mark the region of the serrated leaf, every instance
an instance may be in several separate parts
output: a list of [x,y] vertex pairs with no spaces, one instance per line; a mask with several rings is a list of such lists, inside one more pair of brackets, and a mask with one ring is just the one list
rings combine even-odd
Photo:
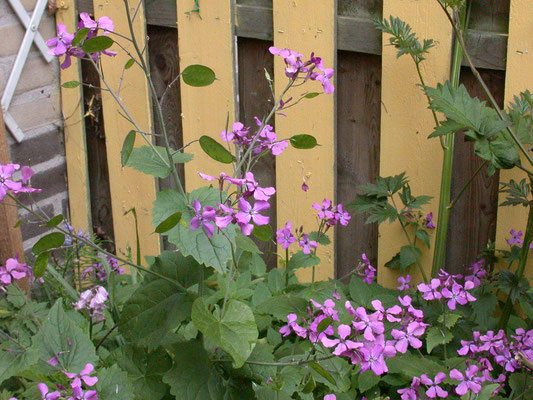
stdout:
[[258,312],[273,315],[277,320],[286,321],[286,317],[288,314],[295,313],[299,315],[305,314],[308,303],[305,299],[299,297],[295,297],[291,295],[280,295],[271,297],[256,307]]
[[216,78],[215,74],[213,70],[205,66],[195,64],[197,65],[191,65],[187,67],[183,70],[182,75],[183,80],[187,85],[195,87],[201,87],[210,85],[214,82]]
[[123,143],[121,151],[121,163],[122,167],[126,166],[133,150],[135,142],[136,136],[136,132],[135,130],[131,130],[127,135]]
[[191,315],[192,320],[196,327],[210,340],[230,355],[233,359],[235,368],[240,368],[249,357],[258,339],[258,332],[253,313],[249,306],[239,301],[231,299],[226,303],[226,309],[224,315],[220,315],[220,310],[214,314],[209,310],[208,305],[202,298],[198,298],[194,303]]
[[46,225],[49,228],[53,228],[60,224],[64,219],[64,216],[60,214],[59,214],[49,220]]
[[156,233],[161,234],[166,232],[175,227],[180,221],[182,216],[182,212],[176,212],[163,221],[156,227],[155,232]]
[[316,138],[310,135],[304,134],[298,134],[300,135],[295,135],[290,138],[289,141],[292,146],[297,149],[311,149],[317,146],[318,144]]
[[108,36],[95,36],[97,37],[90,38],[85,41],[82,46],[83,51],[89,54],[103,51],[109,49],[114,43],[113,39]]
[[320,258],[315,255],[311,254],[304,254],[303,251],[298,251],[297,253],[293,254],[289,261],[288,267],[290,271],[291,270],[299,268],[307,268],[319,265],[320,263]]
[[48,252],[41,252],[37,257],[34,264],[33,270],[33,274],[36,279],[38,279],[42,277],[48,265],[49,257],[50,256]]
[[53,232],[43,237],[36,242],[32,248],[32,252],[36,255],[48,250],[60,247],[62,246],[65,240],[64,234],[59,232]]
[[310,233],[309,234],[309,240],[315,241],[320,244],[323,245],[328,245],[332,242],[329,238],[325,233],[321,232],[314,231]]
[[[158,146],[154,146],[159,155],[154,152],[150,146],[141,146],[132,149],[127,165],[143,173],[155,176],[159,178],[166,178],[170,173],[170,167],[164,164],[169,160],[165,148]],[[177,152],[172,155],[174,163],[185,163],[190,161],[194,158],[192,154]]]
[[430,239],[428,233],[424,230],[420,229],[416,229],[414,233],[416,237],[422,241],[429,249],[430,247]]
[[429,376],[434,376],[439,372],[445,370],[445,367],[433,359],[429,356],[423,357],[409,353],[398,355],[386,361],[389,368],[389,373],[398,373],[411,379],[414,376],[419,376],[426,373]]
[[63,83],[61,86],[64,88],[75,88],[79,87],[81,83],[78,81],[70,81]]
[[404,270],[411,266],[412,264],[416,263],[420,256],[421,256],[421,252],[418,248],[407,245],[408,246],[403,246],[400,250],[400,267]]
[[217,161],[226,164],[230,164],[233,162],[234,158],[230,152],[221,144],[209,136],[204,135],[200,137],[199,142],[202,149],[208,156]]
[[0,344],[0,384],[2,384],[5,380],[18,375],[39,361],[39,355],[35,348],[26,349],[8,341],[6,341]]
[[446,322],[444,319],[444,315],[440,315],[438,319],[438,322],[445,325],[448,328],[452,328],[462,316],[463,315],[452,313],[448,313],[446,316]]
[[98,381],[96,385],[99,400],[130,400],[135,398],[133,385],[127,373],[121,369],[116,365],[114,365],[109,368],[105,368],[99,371],[98,376]]
[[427,330],[426,339],[426,344],[428,353],[431,353],[436,346],[449,343],[453,338],[452,333],[448,330],[444,328],[437,327],[433,326],[435,327],[431,327]]

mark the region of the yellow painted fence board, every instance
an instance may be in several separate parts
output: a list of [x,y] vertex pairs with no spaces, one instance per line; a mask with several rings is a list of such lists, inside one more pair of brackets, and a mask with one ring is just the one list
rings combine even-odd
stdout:
[[[111,196],[116,247],[121,250],[131,247],[134,259],[136,255],[135,221],[131,213],[123,215],[134,206],[138,217],[141,251],[143,255],[157,255],[160,250],[159,236],[153,233],[154,229],[151,224],[151,214],[152,204],[155,199],[155,181],[153,177],[136,171],[131,168],[121,168],[120,152],[124,139],[130,130],[134,129],[133,125],[119,114],[119,107],[108,91],[102,91],[102,98]],[[135,65],[125,72],[120,94],[122,101],[137,124],[145,132],[150,132],[152,128],[152,112],[148,86],[143,71]],[[107,16],[114,20],[116,32],[130,37],[125,8],[123,1],[94,0],[95,17]],[[130,57],[116,45],[110,49],[119,53],[116,57],[103,56],[102,63],[106,81],[113,90],[118,90],[124,66]],[[134,22],[135,35],[141,49],[145,48],[146,32],[144,12],[142,4]],[[133,15],[139,1],[129,0],[130,13]],[[123,41],[122,45],[131,53],[135,54],[132,44]],[[136,145],[147,144],[137,135]]]
[[[61,104],[64,123],[65,152],[67,163],[67,179],[69,198],[70,217],[71,223],[76,230],[82,229],[86,232],[92,232],[90,199],[88,173],[86,138],[84,119],[84,110],[82,85],[77,88],[61,88]],[[60,8],[56,15],[56,21],[65,25],[68,32],[75,32],[78,19],[75,0],[65,0],[66,8]],[[82,81],[81,75],[80,62],[77,58],[72,58],[72,64],[70,68],[60,70],[60,79],[62,84],[71,81]]]
[[[508,42],[504,101],[506,106],[513,101],[513,97],[526,89],[533,90],[533,16],[531,0],[511,0],[510,5],[509,35]],[[527,208],[519,206],[515,207],[499,207],[498,212],[496,245],[497,249],[508,249],[506,241],[510,236],[509,231],[512,229],[525,231],[527,221]],[[515,168],[511,170],[501,170],[500,177],[500,182],[508,182],[512,179],[519,181],[527,177],[525,173]],[[529,277],[533,276],[533,258],[529,257],[528,265],[526,267],[526,272]],[[504,199],[506,195],[500,195],[500,204]]]
[[[432,210],[435,214],[438,207],[439,186],[443,154],[439,141],[427,138],[435,125],[425,97],[418,85],[419,81],[414,63],[408,55],[397,59],[397,50],[388,44],[389,36],[383,34],[382,69],[381,151],[380,156],[380,176],[395,175],[405,171],[410,179],[413,194],[418,195],[424,194],[433,196],[433,201],[427,211]],[[399,18],[410,24],[421,40],[428,38],[436,39],[437,45],[430,51],[430,55],[421,65],[424,78],[427,85],[433,86],[448,79],[450,70],[452,41],[452,29],[437,1],[399,0],[383,0],[383,15],[386,19],[391,15]],[[378,281],[387,286],[395,286],[398,274],[384,266],[407,242],[398,223],[390,224],[385,222],[380,227],[378,249]],[[425,251],[421,261],[427,275],[431,273],[432,251]],[[414,265],[412,272],[418,280],[421,276]]]
[[[178,45],[181,71],[190,65],[199,64],[207,66],[214,70],[217,79],[211,86],[196,88],[182,83],[181,90],[183,142],[186,144],[207,134],[220,142],[220,133],[225,127],[228,114],[230,127],[236,117],[236,100],[235,45],[233,14],[233,2],[228,0],[205,2],[201,5],[200,13],[191,11],[196,9],[194,0],[177,0]],[[198,171],[217,176],[225,166],[213,160],[203,153],[198,144],[194,144],[193,150],[195,159],[185,165],[185,183],[188,192],[206,183],[197,175]]]
[[[312,134],[321,146],[308,150],[297,150],[290,147],[280,156],[276,158],[277,214],[278,227],[284,226],[287,221],[292,221],[295,227],[304,226],[304,232],[310,232],[318,229],[316,215],[311,205],[325,198],[335,200],[335,96],[324,94],[315,98],[301,102],[296,106],[287,110],[287,117],[277,115],[275,122],[278,138],[287,138],[296,134]],[[335,0],[312,1],[308,0],[274,0],[274,45],[279,48],[288,48],[303,54],[306,58],[313,52],[323,59],[326,68],[335,68],[336,52],[335,20],[337,5]],[[334,276],[334,254],[335,244],[333,240],[331,245],[324,247],[320,246],[317,254],[322,260],[316,271],[316,280],[323,280]],[[275,94],[280,95],[288,83],[284,70],[285,66],[282,58],[276,56],[274,65],[275,81]],[[305,91],[322,92],[319,82],[308,82],[305,87],[292,88],[285,98],[298,98]],[[305,174],[310,173],[309,191],[305,192],[301,190],[302,180],[302,167]],[[311,269],[306,269],[298,276],[302,279],[311,281]]]

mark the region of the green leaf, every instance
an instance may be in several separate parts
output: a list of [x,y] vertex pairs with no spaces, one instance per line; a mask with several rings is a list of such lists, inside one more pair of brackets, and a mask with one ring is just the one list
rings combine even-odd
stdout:
[[454,133],[460,130],[464,127],[463,124],[458,123],[452,120],[445,120],[440,122],[440,125],[435,128],[434,132],[429,135],[428,138],[432,138],[446,135],[452,133]]
[[403,246],[400,251],[400,265],[403,270],[407,269],[408,267],[417,262],[418,258],[421,256],[421,252],[418,248],[407,245],[408,246]]
[[36,255],[48,250],[60,247],[62,246],[65,240],[64,234],[59,232],[53,232],[43,237],[36,242],[31,251]]
[[233,358],[235,368],[240,368],[249,357],[258,339],[258,332],[253,313],[249,306],[239,301],[231,299],[227,303],[224,315],[221,315],[220,310],[215,309],[215,315],[208,309],[208,305],[202,298],[198,298],[194,303],[191,316],[192,320],[195,325],[205,336],[208,339],[225,351]]
[[271,227],[269,226],[271,225],[254,225],[254,229],[253,229],[252,233],[255,237],[261,241],[266,242],[270,241],[272,237],[273,232]]
[[126,166],[133,150],[136,137],[136,132],[135,130],[131,130],[127,135],[123,143],[123,145],[121,151],[121,163],[122,167]]
[[446,316],[446,321],[444,321],[444,315],[440,315],[438,319],[438,322],[445,325],[448,328],[452,328],[458,321],[462,316],[461,314],[449,313]]
[[64,88],[76,88],[80,86],[80,82],[78,81],[70,81],[63,83],[61,86]]
[[332,375],[325,369],[319,364],[316,362],[312,362],[308,365],[320,375],[333,385],[336,385],[336,382]]
[[235,158],[232,155],[225,147],[209,136],[204,135],[200,137],[199,142],[202,149],[208,156],[217,161],[226,164],[231,164]]
[[213,70],[205,66],[195,64],[197,65],[191,65],[187,67],[183,70],[182,75],[183,80],[187,85],[195,87],[200,87],[207,86],[212,84],[216,78],[215,74]]
[[125,345],[114,351],[111,356],[120,367],[127,372],[129,377],[133,384],[135,396],[129,398],[159,400],[163,398],[167,393],[169,388],[163,381],[163,376],[172,366],[172,360],[164,349],[160,347],[153,352],[149,352],[142,348],[137,348],[131,345]]
[[60,224],[64,219],[64,216],[60,214],[52,218],[47,222],[46,226],[49,228],[53,228]]
[[[224,273],[227,267],[227,262],[232,258],[231,248],[228,238],[234,245],[235,241],[235,231],[234,227],[230,225],[225,231],[225,236],[215,231],[212,237],[208,238],[203,229],[191,230],[188,226],[193,215],[189,208],[185,205],[183,197],[175,191],[168,190],[157,193],[152,212],[153,220],[153,225],[157,226],[171,215],[177,212],[183,212],[182,219],[182,223],[178,224],[173,228],[164,234],[168,236],[169,242],[173,244],[186,256],[191,255],[201,264],[213,268],[219,272]],[[220,191],[207,187],[203,187],[192,192],[188,198],[198,200],[202,205],[215,206],[217,202],[220,202]],[[182,224],[185,220],[186,226]]]
[[33,339],[33,345],[37,350],[41,359],[48,360],[55,356],[59,359],[59,364],[67,371],[74,373],[79,373],[87,363],[96,363],[98,359],[95,353],[95,348],[88,335],[79,328],[75,321],[68,316],[63,309],[63,302],[60,298],[49,311],[48,316],[42,324],[42,328]]
[[418,355],[414,355],[408,352],[408,353],[402,355],[398,355],[393,358],[387,360],[387,364],[389,368],[389,373],[398,373],[411,379],[414,376],[419,376],[426,373],[428,376],[432,376],[446,368],[437,362],[429,356],[421,357]]
[[[490,384],[482,387],[481,391],[477,394],[476,400],[489,400],[493,398],[492,394],[499,386],[499,384]],[[511,377],[514,376],[513,374]]]
[[[155,176],[159,178],[166,178],[170,173],[170,167],[164,164],[169,161],[165,148],[156,145],[155,148],[159,154],[158,156],[150,146],[141,146],[139,147],[133,148],[127,164],[127,166],[131,167],[143,173]],[[185,153],[178,152],[173,155],[173,163],[185,163],[193,159],[193,155]]]
[[430,247],[430,240],[429,235],[426,231],[421,229],[417,229],[414,233],[416,237],[420,239],[429,249]]
[[306,268],[315,266],[320,264],[320,258],[315,255],[311,254],[304,254],[303,251],[299,251],[292,256],[289,261],[288,268],[291,270],[299,268]]
[[369,305],[372,300],[374,300],[371,286],[362,281],[360,277],[353,276],[350,282],[349,287],[349,291],[351,299],[359,306],[365,306]]
[[513,392],[513,398],[516,399],[529,399],[533,398],[533,381],[530,373],[526,372],[522,372],[520,373],[514,373],[510,376],[509,381],[509,385]]
[[38,353],[34,348],[26,349],[8,341],[6,341],[0,344],[0,384],[7,379],[18,375],[33,365],[37,363],[39,357]]
[[442,328],[434,326],[429,328],[426,335],[426,344],[428,353],[430,353],[436,346],[449,343],[453,339],[453,335],[449,330]]
[[331,241],[328,236],[325,233],[314,231],[310,233],[309,234],[309,240],[315,241],[320,244],[323,245],[328,245],[332,242]]
[[290,143],[294,148],[299,149],[311,149],[317,146],[318,144],[316,138],[310,135],[304,134],[298,134],[300,135],[295,135],[290,138]]
[[243,235],[240,233],[236,233],[235,240],[237,248],[249,253],[256,254],[263,254],[259,249],[252,239],[251,239],[247,236]]
[[135,398],[133,385],[127,373],[121,369],[116,365],[114,365],[109,368],[105,368],[99,371],[98,376],[98,381],[96,385],[99,400],[130,400]]
[[324,319],[318,324],[317,331],[319,333],[321,333],[325,331],[333,322],[332,318],[330,317]]
[[72,44],[73,47],[77,47],[87,36],[89,33],[90,29],[88,28],[83,28],[79,30],[74,37],[71,44]]
[[359,375],[358,382],[359,385],[358,388],[360,392],[364,392],[374,387],[380,382],[381,378],[381,377],[375,374],[370,370],[368,370],[363,373]]
[[[119,329],[126,339],[140,345],[153,349],[159,346],[169,331],[176,328],[182,322],[189,318],[195,296],[191,293],[182,291],[173,283],[148,273],[141,285],[134,293],[125,305],[121,315]],[[200,265],[191,257],[185,257],[177,252],[175,258],[159,257],[152,269],[156,272],[170,279],[181,283],[186,287],[194,282],[185,281],[183,274],[186,271],[196,270],[200,272]]]
[[177,399],[184,400],[219,400],[224,398],[224,387],[223,382],[214,365],[211,361],[200,340],[193,340],[193,341],[178,343],[172,347],[174,362],[173,368],[164,374],[163,381],[171,387],[170,393]]
[[124,67],[124,69],[128,69],[132,67],[133,66],[135,61],[131,58],[126,62],[126,63]]
[[175,227],[180,221],[182,216],[182,212],[176,212],[170,216],[158,225],[155,230],[155,233],[161,234],[166,232]]
[[256,307],[258,312],[269,314],[282,321],[286,321],[286,317],[288,314],[295,313],[299,315],[305,315],[305,313],[308,303],[305,299],[299,297],[295,297],[291,295],[281,295],[277,296],[273,296]]
[[85,41],[82,46],[83,51],[89,54],[103,51],[109,49],[114,43],[113,39],[108,36],[95,36],[97,37],[90,38]]
[[48,252],[43,252],[38,255],[34,264],[33,273],[34,277],[37,279],[41,278],[43,276],[46,269],[48,265],[49,257],[50,256]]
[[312,393],[316,386],[316,382],[312,375],[310,374],[309,374],[306,382],[302,390],[302,393],[307,394]]
[[309,99],[314,98],[320,95],[322,93],[316,92],[310,92],[312,93],[308,93],[304,96],[302,97]]

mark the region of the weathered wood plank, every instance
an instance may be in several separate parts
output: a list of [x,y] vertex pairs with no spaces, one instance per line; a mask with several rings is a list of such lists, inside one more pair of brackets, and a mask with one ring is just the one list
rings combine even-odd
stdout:
[[[131,168],[121,168],[120,152],[127,133],[135,126],[118,114],[119,106],[108,91],[102,91],[102,97],[107,155],[110,183],[115,239],[117,251],[131,248],[133,260],[136,260],[136,233],[134,216],[128,211],[135,207],[138,221],[140,245],[143,256],[158,254],[160,250],[159,236],[153,234],[151,211],[155,195],[155,181],[153,177],[141,173]],[[121,87],[120,96],[124,105],[143,132],[150,132],[152,128],[151,106],[149,91],[144,72],[135,65],[123,73],[124,66],[129,59],[128,55],[116,45],[112,48],[119,53],[114,57],[102,57],[101,63],[107,83],[115,92]],[[117,31],[129,35],[128,23],[123,2],[110,2],[106,0],[95,0],[95,17],[108,16],[113,20]],[[143,6],[138,9],[137,19],[133,23],[133,29],[140,48],[145,48],[146,30]],[[128,51],[135,53],[132,44],[124,42],[122,44]],[[138,1],[131,0],[130,7],[136,8]],[[141,146],[143,142],[139,137],[135,144]]]
[[[355,199],[357,185],[374,182],[379,173],[381,92],[381,58],[378,56],[360,53],[346,52],[338,52],[337,83],[337,202],[347,204]],[[372,264],[376,266],[377,254],[378,228],[376,224],[365,224],[365,217],[361,215],[353,216],[348,227],[339,226],[337,233],[337,245],[336,274],[339,278],[349,273],[355,266],[362,253],[368,256]]]
[[[509,45],[507,51],[507,63],[505,83],[505,105],[513,101],[513,97],[523,91],[533,88],[533,76],[532,72],[533,58],[533,14],[530,0],[511,0],[509,32]],[[518,206],[516,207],[500,207],[498,214],[496,244],[497,248],[508,248],[506,240],[510,235],[510,229],[520,230],[524,231],[527,223],[527,208]],[[512,170],[502,170],[500,176],[500,182],[509,182],[511,178],[517,181],[527,178],[525,173],[516,168]],[[529,257],[525,275],[533,277],[533,257]],[[527,162],[523,159],[524,164],[531,168]],[[500,202],[504,200],[505,196],[501,195]]]
[[[446,270],[453,273],[464,273],[466,268],[473,262],[482,250],[486,248],[488,240],[494,241],[496,229],[496,220],[498,205],[498,174],[488,177],[487,168],[484,168],[474,180],[453,208],[450,217],[446,257]],[[483,162],[474,152],[473,143],[465,141],[463,134],[457,134],[455,138],[451,198],[454,199]],[[480,70],[480,73],[501,107],[503,103],[504,85],[505,77],[503,71]],[[471,96],[476,96],[483,100],[488,101],[487,97],[469,68],[463,67],[461,74],[461,83],[464,84]]]
[[[91,232],[91,209],[89,187],[87,150],[84,120],[83,85],[76,88],[61,88],[61,105],[64,124],[65,155],[67,162],[67,180],[69,196],[69,210],[71,223],[76,230],[81,229],[87,232]],[[69,32],[74,32],[78,21],[74,0],[68,0],[68,7],[59,9],[56,15],[57,23],[63,23]],[[60,77],[61,83],[72,81],[82,81],[81,76],[80,60],[73,58],[71,68],[60,69]]]
[[[413,194],[431,196],[435,199],[439,198],[443,151],[438,140],[429,140],[428,136],[433,130],[435,123],[428,107],[427,99],[421,89],[414,63],[410,57],[397,58],[397,50],[389,45],[388,37],[383,36],[382,72],[381,152],[380,157],[380,176],[392,176],[405,171],[409,178]],[[415,0],[398,1],[394,0],[384,0],[384,15],[395,15],[410,24],[421,40],[430,35],[437,43],[421,66],[422,71],[426,84],[432,86],[449,78],[452,43],[452,27],[437,2],[422,2]],[[378,276],[381,283],[387,286],[395,286],[398,274],[384,266],[407,242],[398,223],[392,224],[382,223],[379,230],[380,237],[378,247]],[[420,262],[428,275],[431,268],[432,250],[424,251]],[[410,272],[419,280],[422,276],[414,264]],[[431,206],[435,212],[437,208],[435,200]]]
[[[283,226],[288,221],[292,221],[295,227],[303,225],[306,233],[317,229],[316,216],[312,208],[312,204],[326,198],[334,200],[335,192],[335,95],[322,95],[307,101],[303,101],[297,106],[286,111],[287,117],[277,115],[276,120],[277,134],[282,138],[290,137],[297,132],[314,135],[321,146],[310,150],[297,150],[289,147],[284,154],[276,159],[277,206],[278,226]],[[322,58],[326,67],[335,68],[336,51],[335,32],[336,0],[325,0],[313,4],[313,7],[308,7],[308,2],[288,2],[284,0],[274,0],[274,45],[279,48],[289,48],[304,54],[306,58],[313,52]],[[333,239],[331,245],[317,249],[322,264],[316,269],[316,279],[321,280],[334,277],[334,254],[335,244]],[[285,73],[285,63],[281,57],[275,57],[274,62],[275,93],[279,96],[287,84]],[[301,190],[302,178],[298,171],[312,174],[309,183],[310,190],[306,192]],[[308,82],[305,91],[322,91],[318,82]],[[303,88],[295,87],[285,97],[299,98]],[[298,274],[301,279],[311,280],[311,268]]]
[[[375,29],[370,17],[377,17],[376,6],[369,7],[369,11],[359,7],[355,14],[351,8],[346,8],[346,15],[338,14],[337,19],[338,28],[337,39],[337,46],[339,50],[343,50],[375,54],[381,54],[381,34]],[[475,64],[480,68],[504,70],[505,66],[507,36],[504,31],[493,29],[500,24],[492,24],[482,23],[477,25],[479,28],[468,30],[466,42]],[[235,29],[237,36],[265,40],[273,40],[273,31],[272,8],[262,3],[255,5],[244,3],[235,5],[236,24]],[[171,1],[158,2],[157,0],[153,0],[147,4],[147,24],[176,27],[176,20],[172,20],[171,16],[176,15],[176,9],[175,2]],[[81,11],[92,12],[92,0],[78,0]],[[491,30],[479,30],[483,28]],[[369,4],[374,2],[369,0]]]
[[[247,126],[256,127],[255,117],[262,118],[269,112],[273,105],[271,92],[265,76],[265,70],[272,76],[274,75],[273,58],[268,49],[273,43],[254,39],[239,38],[238,43],[239,98],[239,120]],[[269,154],[260,160],[253,170],[256,180],[264,187],[276,187],[276,172],[275,157]],[[265,255],[265,261],[268,267],[273,268],[277,264],[276,247],[274,241],[264,242],[257,240],[256,242]],[[277,228],[276,211],[276,195],[270,200],[271,208],[264,214],[270,216],[270,225],[275,233]]]

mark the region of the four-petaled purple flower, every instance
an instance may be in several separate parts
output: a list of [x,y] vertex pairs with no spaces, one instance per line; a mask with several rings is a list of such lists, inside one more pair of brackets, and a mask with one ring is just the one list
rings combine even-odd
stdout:
[[196,215],[191,219],[190,224],[190,228],[193,230],[197,230],[201,226],[202,226],[207,236],[208,237],[212,237],[215,227],[212,222],[215,221],[216,215],[216,210],[212,207],[208,206],[202,207],[201,203],[197,200],[193,200],[193,208]]
[[481,390],[481,386],[480,382],[482,382],[483,378],[477,376],[479,371],[479,367],[475,365],[469,365],[466,370],[464,375],[456,369],[452,369],[449,374],[450,378],[461,382],[455,389],[456,393],[461,396],[465,394],[469,391],[475,394],[479,393]]
[[427,214],[423,221],[424,225],[427,229],[435,229],[435,225],[433,221],[433,213],[431,212]]
[[433,278],[429,284],[421,283],[417,286],[419,291],[424,294],[421,296],[426,300],[437,300],[442,298],[442,294],[438,289],[440,288],[441,282],[438,278]]
[[388,368],[385,362],[384,357],[384,347],[380,345],[375,345],[370,348],[364,348],[358,349],[362,356],[361,367],[361,372],[364,372],[370,369],[373,373],[377,375],[381,375],[386,372],[388,372]]
[[293,235],[292,230],[292,223],[288,221],[285,225],[285,228],[281,228],[277,230],[276,234],[277,234],[276,242],[281,245],[283,249],[288,249],[293,242],[294,244],[297,240],[295,236]]
[[411,277],[410,275],[406,275],[405,277],[401,276],[397,279],[399,284],[401,285],[396,288],[401,291],[402,291],[410,289],[410,287],[409,283],[410,283],[412,278]]
[[269,217],[260,214],[260,212],[266,210],[270,208],[270,204],[265,201],[256,201],[253,206],[247,201],[246,201],[242,196],[239,200],[239,206],[238,204],[239,211],[236,215],[236,219],[241,229],[241,231],[244,235],[249,236],[253,229],[253,225],[250,223],[253,222],[256,226],[265,225],[269,223]]
[[430,398],[434,398],[438,397],[445,398],[448,396],[448,392],[442,389],[439,385],[441,383],[446,379],[446,374],[442,372],[438,372],[433,380],[429,378],[426,374],[421,375],[420,379],[421,383],[427,386],[426,395]]
[[61,395],[62,394],[58,391],[50,392],[50,390],[46,384],[44,383],[39,383],[38,382],[37,387],[41,394],[41,398],[44,400],[56,400],[60,399]]
[[315,249],[319,246],[318,245],[316,241],[309,240],[308,234],[303,234],[300,240],[299,241],[299,246],[301,247],[304,254],[310,254],[312,248]]
[[443,297],[449,299],[447,303],[450,310],[456,310],[456,304],[465,305],[469,302],[473,302],[477,299],[469,293],[468,290],[474,288],[474,283],[470,281],[466,281],[464,287],[456,282],[452,284],[451,290],[446,287],[442,289],[441,293]]
[[401,330],[393,329],[391,332],[392,337],[397,340],[395,347],[398,352],[402,353],[406,353],[409,344],[412,348],[418,349],[422,347],[422,341],[417,338],[424,334],[427,324],[422,323],[418,322],[410,322],[405,331]]

